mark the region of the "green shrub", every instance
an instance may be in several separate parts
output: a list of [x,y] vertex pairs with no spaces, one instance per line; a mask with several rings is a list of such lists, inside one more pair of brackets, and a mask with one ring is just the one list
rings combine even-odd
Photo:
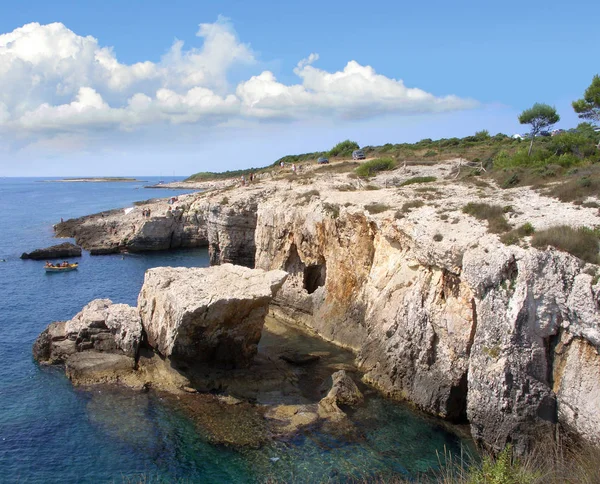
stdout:
[[532,235],[535,231],[534,227],[528,222],[521,226],[506,233],[501,236],[500,239],[505,245],[513,245],[518,244],[523,237]]
[[490,139],[490,136],[489,131],[484,129],[475,133],[474,138],[478,141],[485,141]]
[[376,214],[381,213],[387,210],[389,210],[390,207],[387,205],[379,203],[371,203],[373,204],[365,205],[364,208],[371,214]]
[[336,219],[338,218],[340,213],[340,209],[339,205],[330,203],[323,203],[323,208],[327,214],[331,216],[332,218]]
[[329,157],[340,157],[351,156],[353,151],[359,149],[359,145],[354,141],[347,139],[335,145],[328,153]]
[[382,188],[376,185],[370,184],[368,184],[364,186],[364,189],[367,190],[371,191],[375,190],[379,190]]
[[424,202],[421,200],[412,200],[414,201],[409,201],[404,203],[402,207],[402,212],[407,212],[414,208],[418,208],[423,206]]
[[569,253],[585,261],[596,264],[600,263],[598,255],[598,235],[592,230],[585,227],[575,228],[565,225],[560,225],[534,233],[532,240],[532,245],[537,248],[544,249],[548,246],[552,246],[559,250]]
[[433,240],[437,242],[442,241],[443,239],[443,235],[439,233],[437,233],[433,236]]
[[514,455],[510,444],[495,458],[488,456],[484,456],[480,467],[471,469],[469,484],[527,484],[536,482],[541,476],[536,472],[532,472],[524,469],[520,462]]
[[368,161],[361,164],[355,171],[356,174],[363,177],[369,177],[375,175],[377,172],[393,170],[396,166],[396,162],[391,158],[381,158]]
[[488,223],[488,228],[491,233],[501,233],[510,230],[510,226],[504,216],[504,208],[500,206],[490,205],[490,204],[470,202],[461,210],[465,213],[473,216],[480,220],[486,220]]
[[403,182],[402,182],[400,186],[404,186],[414,184],[421,183],[425,183],[432,182],[436,181],[436,177],[432,176],[424,176],[420,177],[415,177],[408,179]]
[[590,196],[597,196],[600,192],[600,177],[597,175],[591,175],[589,176],[581,176],[572,178],[567,181],[560,184],[555,184],[545,191],[543,194],[557,198],[564,202],[583,202]]
[[422,156],[427,157],[433,157],[437,155],[438,153],[437,151],[433,150],[429,150]]
[[223,197],[220,202],[220,205],[226,205],[230,202],[229,201],[228,197]]

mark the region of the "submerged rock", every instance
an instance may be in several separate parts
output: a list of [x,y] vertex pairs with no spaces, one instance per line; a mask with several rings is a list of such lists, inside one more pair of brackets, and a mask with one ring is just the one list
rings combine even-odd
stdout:
[[21,255],[21,259],[28,259],[41,260],[62,258],[80,257],[82,252],[81,247],[68,242],[56,245],[47,248],[35,250],[29,253],[24,253]]
[[264,271],[226,264],[209,268],[178,268],[162,267],[148,270],[138,300],[138,306],[149,345],[166,357],[199,362],[212,362],[227,366],[243,367],[248,365],[256,353],[269,303],[288,275],[283,271]]

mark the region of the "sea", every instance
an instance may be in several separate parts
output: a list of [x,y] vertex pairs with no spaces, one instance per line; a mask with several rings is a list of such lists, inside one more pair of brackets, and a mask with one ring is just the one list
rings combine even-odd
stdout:
[[[373,395],[349,417],[362,438],[347,440],[315,431],[253,449],[235,448],[211,443],[181,410],[164,401],[159,395],[114,389],[73,387],[60,367],[39,366],[32,358],[32,343],[50,322],[70,319],[88,302],[99,297],[135,306],[146,269],[159,266],[208,267],[209,260],[206,248],[143,254],[91,256],[84,251],[78,271],[48,275],[43,269],[44,261],[20,260],[21,253],[63,242],[53,237],[53,223],[109,209],[131,207],[134,201],[179,195],[186,191],[143,188],[159,181],[158,177],[138,177],[136,182],[77,183],[35,178],[0,178],[0,483],[220,483],[299,482],[385,482],[391,475],[411,480],[434,474],[446,455],[475,455],[469,437],[440,421],[417,412],[406,405]],[[160,177],[166,182],[177,180],[171,177]]]

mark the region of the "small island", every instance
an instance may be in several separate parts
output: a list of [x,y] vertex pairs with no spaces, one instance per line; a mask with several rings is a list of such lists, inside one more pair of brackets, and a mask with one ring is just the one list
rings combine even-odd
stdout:
[[67,178],[56,180],[44,180],[50,182],[84,182],[88,183],[105,182],[143,182],[146,180],[139,180],[135,178],[125,177],[82,177],[78,178]]

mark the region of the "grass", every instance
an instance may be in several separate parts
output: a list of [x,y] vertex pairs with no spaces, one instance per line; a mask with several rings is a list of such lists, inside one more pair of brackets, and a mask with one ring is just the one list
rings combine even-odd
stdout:
[[376,214],[381,213],[390,209],[391,208],[387,205],[379,203],[373,203],[364,206],[365,210],[366,210],[371,214]]
[[380,159],[375,159],[362,163],[359,167],[355,169],[355,172],[358,176],[365,177],[375,176],[374,175],[379,172],[392,170],[396,167],[396,163],[394,159],[390,158],[378,158]]
[[427,183],[436,181],[437,178],[433,176],[418,176],[420,177],[415,177],[408,179],[399,185],[401,186],[405,186],[413,184]]
[[340,206],[336,204],[328,203],[324,203],[323,206],[324,211],[330,216],[335,219],[339,218],[340,210]]
[[509,231],[511,228],[504,215],[505,210],[502,206],[471,202],[463,207],[462,211],[467,214],[471,215],[480,220],[484,220],[488,222],[488,230],[493,233],[501,233]]
[[315,197],[320,197],[320,193],[317,189],[313,189],[306,192],[299,194],[298,194],[297,198],[300,203],[301,204],[305,204],[309,203],[312,198]]
[[402,209],[401,207],[402,212],[408,212],[414,208],[419,208],[423,206],[424,202],[421,200],[411,200],[413,201],[405,202],[402,207]]
[[575,228],[565,225],[560,225],[541,231],[534,233],[532,240],[532,245],[540,249],[544,249],[548,246],[552,246],[561,251],[569,253],[587,262],[595,264],[600,263],[598,251],[598,233],[586,227]]
[[598,196],[600,193],[600,174],[591,174],[589,175],[578,176],[572,177],[562,183],[551,186],[542,193],[555,198],[557,198],[563,202],[577,202],[581,204],[590,196]]
[[523,237],[530,236],[534,234],[535,230],[533,226],[528,222],[521,226],[506,233],[501,235],[500,240],[506,245],[515,245],[519,243]]
[[345,162],[339,162],[322,165],[314,169],[314,172],[321,173],[345,173],[350,172],[354,170],[361,165],[357,162],[343,161]]

